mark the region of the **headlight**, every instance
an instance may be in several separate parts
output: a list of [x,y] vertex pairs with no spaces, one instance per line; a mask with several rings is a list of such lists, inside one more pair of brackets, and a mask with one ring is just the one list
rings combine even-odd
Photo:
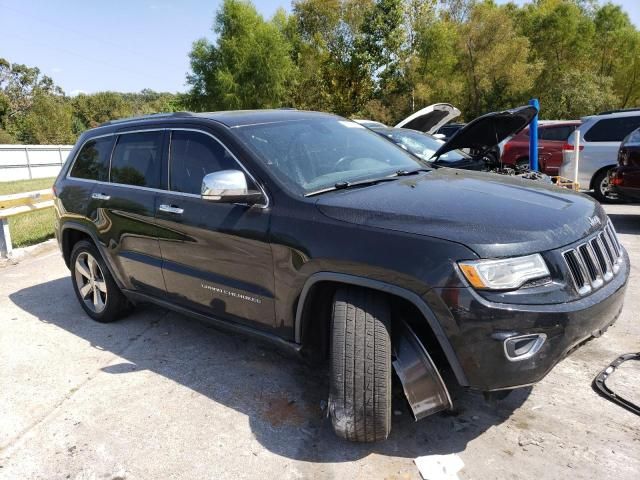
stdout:
[[516,289],[528,281],[551,275],[544,260],[540,254],[527,255],[528,256],[491,260],[481,260],[465,261],[457,262],[465,277],[474,288],[481,289],[503,290],[510,289]]

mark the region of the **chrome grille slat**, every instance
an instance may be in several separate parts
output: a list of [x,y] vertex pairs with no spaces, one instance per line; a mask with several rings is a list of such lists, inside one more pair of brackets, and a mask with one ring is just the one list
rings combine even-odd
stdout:
[[601,287],[618,273],[623,251],[610,220],[602,230],[575,247],[563,252],[562,256],[566,264],[569,275],[579,295],[585,295]]

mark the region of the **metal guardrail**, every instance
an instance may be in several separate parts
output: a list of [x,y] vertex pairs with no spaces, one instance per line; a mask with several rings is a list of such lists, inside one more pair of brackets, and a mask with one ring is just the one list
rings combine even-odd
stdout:
[[0,196],[0,257],[6,257],[10,256],[13,249],[11,239],[8,220],[10,217],[37,210],[53,207],[53,193],[51,189],[41,190]]

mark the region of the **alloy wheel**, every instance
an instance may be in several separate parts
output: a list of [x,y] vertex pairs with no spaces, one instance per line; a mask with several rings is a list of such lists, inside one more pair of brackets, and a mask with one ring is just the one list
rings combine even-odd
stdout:
[[617,199],[617,195],[612,192],[610,188],[609,176],[608,174],[603,177],[603,178],[599,185],[599,189],[602,196],[603,197],[610,200],[614,200]]
[[74,265],[76,285],[81,298],[89,309],[95,313],[100,313],[106,308],[107,298],[107,287],[103,272],[96,259],[89,252],[81,252],[77,257]]

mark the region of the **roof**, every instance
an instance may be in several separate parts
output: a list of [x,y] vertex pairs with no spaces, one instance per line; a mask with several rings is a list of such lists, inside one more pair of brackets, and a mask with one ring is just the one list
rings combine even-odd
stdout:
[[99,127],[125,124],[130,123],[143,123],[177,119],[188,119],[201,118],[213,120],[223,124],[231,128],[248,125],[270,123],[305,119],[308,118],[329,117],[334,115],[320,112],[304,111],[285,108],[283,109],[248,110],[207,112],[200,113],[186,112],[162,113],[114,120],[101,124]]

